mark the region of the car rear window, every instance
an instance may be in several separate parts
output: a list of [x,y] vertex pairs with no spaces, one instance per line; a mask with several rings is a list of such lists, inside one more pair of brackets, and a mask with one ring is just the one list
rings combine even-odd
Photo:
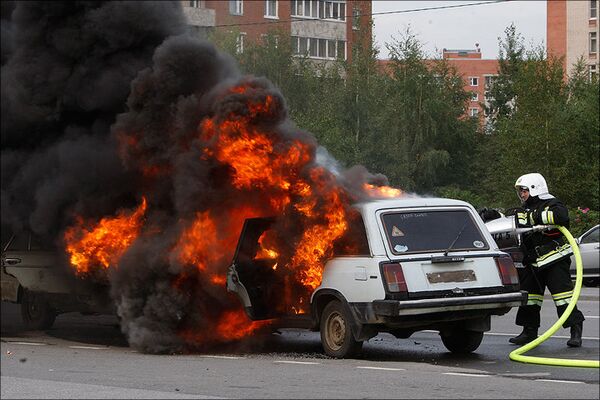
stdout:
[[600,235],[600,231],[599,228],[596,228],[583,237],[581,243],[592,243],[599,242]]
[[456,210],[448,211],[440,210],[434,211],[394,212],[382,214],[382,219],[387,239],[393,254],[402,254],[445,251],[451,247],[452,251],[463,250],[481,250],[490,248],[469,212],[465,210]]

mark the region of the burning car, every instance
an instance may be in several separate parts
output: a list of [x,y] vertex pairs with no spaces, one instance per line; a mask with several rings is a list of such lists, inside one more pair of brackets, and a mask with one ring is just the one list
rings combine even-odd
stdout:
[[97,313],[114,313],[114,307],[108,296],[108,286],[79,279],[69,270],[61,267],[60,254],[53,246],[49,246],[35,235],[29,232],[10,235],[3,245],[2,252],[2,266],[0,276],[2,301],[20,304],[23,323],[27,329],[39,330],[51,328],[57,315],[68,312]]
[[288,294],[294,290],[280,263],[277,251],[270,246],[269,236],[277,222],[275,218],[252,218],[245,221],[232,264],[227,272],[227,290],[238,295],[250,320],[274,319],[274,326],[305,328],[320,332],[322,344],[326,354],[340,358],[353,356],[361,349],[363,342],[382,332],[388,332],[399,338],[407,338],[417,331],[428,329],[438,330],[445,348],[455,353],[468,353],[476,350],[482,342],[483,332],[490,330],[491,315],[502,315],[525,302],[527,293],[519,290],[518,276],[512,258],[501,251],[472,206],[459,200],[403,197],[391,199],[368,201],[354,205],[358,217],[350,221],[346,234],[334,243],[333,256],[325,262],[320,280],[305,303]]

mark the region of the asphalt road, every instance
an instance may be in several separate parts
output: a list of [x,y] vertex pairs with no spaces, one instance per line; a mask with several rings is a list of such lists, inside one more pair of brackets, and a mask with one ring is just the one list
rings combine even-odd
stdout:
[[[521,330],[514,325],[515,309],[503,317],[494,317],[491,330],[476,353],[466,356],[457,356],[446,351],[436,332],[418,332],[408,339],[398,339],[384,333],[366,342],[361,358],[337,361],[322,354],[318,333],[295,330],[250,339],[201,354],[175,355],[153,355],[141,354],[130,348],[119,330],[116,317],[67,314],[58,317],[53,328],[45,332],[25,332],[20,324],[17,306],[3,303],[1,319],[1,399],[14,398],[487,398],[570,398],[599,399],[599,369],[554,367],[513,362],[508,359],[508,353],[517,347],[508,343],[508,338]],[[563,329],[528,354],[550,357],[599,360],[599,288],[584,288],[578,305],[588,320],[584,324],[584,346],[575,350],[566,346],[568,331]],[[546,298],[542,310],[543,329],[548,328],[557,318],[552,301]]]

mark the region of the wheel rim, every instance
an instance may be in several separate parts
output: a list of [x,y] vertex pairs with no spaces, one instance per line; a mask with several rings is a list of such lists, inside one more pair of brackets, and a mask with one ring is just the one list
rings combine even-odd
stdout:
[[346,326],[345,321],[342,315],[338,313],[333,313],[328,317],[327,324],[326,336],[329,347],[333,350],[337,351],[343,346],[346,334]]

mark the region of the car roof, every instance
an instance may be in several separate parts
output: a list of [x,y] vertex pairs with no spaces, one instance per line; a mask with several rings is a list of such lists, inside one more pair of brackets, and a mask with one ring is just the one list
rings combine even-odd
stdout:
[[403,208],[428,207],[451,206],[459,206],[473,208],[470,204],[464,201],[460,200],[446,198],[430,197],[405,196],[397,198],[376,199],[356,204],[355,206],[364,213],[372,213],[376,211],[384,209]]

